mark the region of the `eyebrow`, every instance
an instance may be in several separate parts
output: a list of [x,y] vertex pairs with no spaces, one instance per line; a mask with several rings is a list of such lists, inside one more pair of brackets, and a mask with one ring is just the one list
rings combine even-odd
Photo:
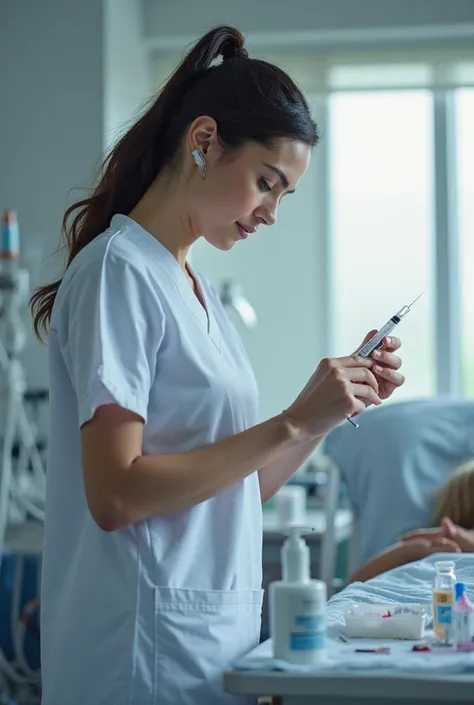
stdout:
[[[287,178],[284,172],[279,168],[273,165],[267,163],[263,163],[263,165],[277,174],[284,188],[287,189],[289,185],[288,179]],[[294,193],[296,189],[292,189],[292,190],[287,191],[287,193]]]

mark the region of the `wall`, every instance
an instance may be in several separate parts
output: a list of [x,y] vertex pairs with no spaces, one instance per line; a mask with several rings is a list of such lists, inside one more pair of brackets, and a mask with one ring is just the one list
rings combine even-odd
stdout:
[[[42,281],[50,280],[58,273],[61,259],[49,256],[58,247],[62,217],[71,187],[86,187],[95,164],[101,154],[103,134],[103,95],[104,91],[102,47],[103,16],[101,3],[96,0],[65,2],[61,0],[0,0],[0,210],[9,207],[18,211],[22,235],[22,249],[29,264],[41,257],[40,270],[35,276]],[[46,349],[30,337],[25,354],[29,383],[33,386],[43,385],[47,379]]]
[[141,4],[137,1],[125,0],[103,0],[104,14],[104,70],[105,74],[104,87],[104,144],[106,148],[115,140],[122,130],[137,114],[149,95],[151,80],[151,68],[143,41]]
[[280,34],[290,32],[316,33],[330,35],[356,29],[361,30],[379,28],[396,31],[405,28],[412,32],[418,28],[430,26],[442,33],[448,27],[457,27],[462,29],[465,24],[474,22],[474,1],[468,0],[358,0],[278,0],[255,2],[251,0],[241,0],[237,3],[220,0],[206,0],[202,2],[191,2],[187,0],[175,0],[171,3],[163,3],[158,0],[143,0],[145,35],[166,44],[170,37],[176,36],[194,38],[201,32],[218,23],[235,24],[246,33],[270,35],[275,32]]
[[[75,189],[88,187],[105,148],[116,138],[122,126],[131,120],[148,95],[149,65],[142,39],[142,9],[138,0],[82,0],[78,2],[64,2],[60,0],[0,0],[0,94],[2,103],[0,113],[0,210],[10,207],[18,211],[22,236],[22,250],[26,263],[33,271],[34,284],[51,280],[62,270],[62,256],[53,255],[59,243],[62,216],[67,205],[83,194]],[[30,335],[25,353],[28,381],[31,386],[43,386],[47,381],[47,350]],[[25,321],[31,331],[31,321],[25,313]]]

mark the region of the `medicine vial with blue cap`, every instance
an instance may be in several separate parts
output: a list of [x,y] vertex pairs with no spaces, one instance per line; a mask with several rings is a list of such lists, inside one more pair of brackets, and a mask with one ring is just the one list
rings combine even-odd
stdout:
[[305,527],[289,526],[281,532],[287,535],[281,550],[282,580],[272,582],[269,587],[270,633],[272,640],[274,658],[295,664],[309,665],[318,663],[324,659],[326,643],[326,609],[327,595],[326,584],[320,580],[310,579],[310,549],[301,535],[313,531]]

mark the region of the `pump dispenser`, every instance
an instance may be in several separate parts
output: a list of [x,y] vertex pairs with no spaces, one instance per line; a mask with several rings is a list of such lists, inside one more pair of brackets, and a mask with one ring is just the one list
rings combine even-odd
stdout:
[[295,664],[317,664],[324,658],[325,648],[327,590],[324,581],[312,580],[310,576],[310,549],[301,534],[312,532],[310,528],[293,526],[281,531],[288,537],[283,544],[281,552],[282,570],[282,580],[270,583],[269,590],[270,625],[274,657]]

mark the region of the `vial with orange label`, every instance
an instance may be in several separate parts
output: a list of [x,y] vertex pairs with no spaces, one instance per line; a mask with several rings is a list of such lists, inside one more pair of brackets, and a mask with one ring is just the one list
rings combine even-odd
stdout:
[[452,610],[454,602],[454,593],[456,580],[455,571],[455,563],[451,561],[440,561],[435,563],[436,574],[433,586],[433,626],[436,637],[445,638],[449,637],[449,633],[452,620]]

